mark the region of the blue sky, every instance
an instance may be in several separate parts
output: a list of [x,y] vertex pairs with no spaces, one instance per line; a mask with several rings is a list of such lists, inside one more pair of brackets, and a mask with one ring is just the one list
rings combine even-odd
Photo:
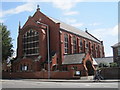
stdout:
[[32,16],[36,10],[38,4],[40,5],[40,9],[45,15],[50,16],[54,18],[58,19],[80,29],[81,30],[85,31],[85,28],[87,28],[89,32],[98,38],[98,39],[103,40],[105,49],[105,55],[108,56],[112,56],[112,50],[111,46],[118,42],[118,2],[71,2],[67,0],[63,2],[59,0],[55,1],[52,0],[51,2],[2,2],[2,10],[0,10],[1,13],[2,11],[2,16],[0,13],[0,22],[3,22],[11,32],[11,36],[13,39],[14,50],[16,50],[17,46],[18,27],[19,20],[21,23],[21,25],[22,27],[27,20],[30,15]]

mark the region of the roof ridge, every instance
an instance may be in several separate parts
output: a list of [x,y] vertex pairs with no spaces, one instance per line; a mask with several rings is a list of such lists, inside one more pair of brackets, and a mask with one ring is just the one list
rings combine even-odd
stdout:
[[87,31],[85,31],[85,32],[94,38],[100,42],[102,42],[100,40]]
[[47,16],[51,18],[49,19],[53,19],[56,20],[60,23],[61,22],[74,28],[78,30],[80,30],[84,32],[84,31],[71,25],[67,23],[65,23],[65,22],[58,19],[54,18],[50,16]]

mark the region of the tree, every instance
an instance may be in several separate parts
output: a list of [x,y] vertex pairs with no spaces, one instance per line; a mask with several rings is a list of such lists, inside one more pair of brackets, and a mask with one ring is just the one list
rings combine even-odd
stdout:
[[[10,36],[10,31],[6,29],[8,28],[4,25],[2,24],[0,24],[0,31],[2,35],[2,62],[7,61],[8,58],[12,56],[13,52],[14,52],[12,48],[13,48],[12,39]],[[2,27],[2,32],[1,30]]]
[[102,67],[106,67],[110,66],[106,63],[103,62],[98,65],[100,68]]
[[118,64],[115,62],[111,63],[110,62],[110,67],[118,67]]

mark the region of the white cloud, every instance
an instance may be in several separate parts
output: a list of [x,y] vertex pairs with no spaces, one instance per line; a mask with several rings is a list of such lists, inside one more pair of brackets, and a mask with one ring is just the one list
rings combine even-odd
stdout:
[[113,26],[112,32],[109,34],[114,35],[118,35],[118,26],[117,24],[114,28]]
[[80,27],[84,25],[83,23],[73,23],[75,24],[70,24],[75,27]]
[[112,47],[109,53],[108,51],[105,55],[106,57],[113,56],[113,54]]
[[105,28],[92,30],[91,33],[97,37],[100,38],[111,36],[117,36],[118,34],[118,25],[113,26],[115,27],[109,28]]
[[3,23],[4,21],[4,20],[0,18],[0,23]]
[[64,22],[70,25],[78,28],[84,25],[84,24],[78,21],[76,20],[78,19],[70,18],[64,18]]
[[75,15],[79,13],[78,11],[71,11],[71,9],[75,7],[75,5],[79,2],[83,0],[73,0],[75,1],[71,0],[52,0],[53,7],[61,9],[63,11],[63,15],[67,16],[68,15]]
[[77,3],[78,2],[82,1],[80,0],[73,0],[75,1],[71,0],[63,0],[65,1],[61,0],[51,0],[54,7],[58,8],[62,10],[69,10],[74,7]]
[[[0,0],[3,2],[27,2],[25,1],[30,2],[45,2],[58,1],[56,0],[20,0],[22,1],[18,0]],[[88,2],[119,2],[119,0],[75,0],[75,1]],[[62,1],[64,0],[60,0]],[[69,1],[70,0],[68,0],[68,1]]]
[[3,13],[1,9],[0,11],[0,17],[4,16],[3,15]]
[[69,24],[72,23],[76,23],[78,21],[76,19],[70,18],[65,18],[64,21]]
[[17,14],[23,12],[27,11],[30,12],[34,10],[36,6],[35,3],[28,3],[18,6],[15,8],[4,11],[2,11],[2,15],[1,13],[0,17],[5,17],[7,15]]
[[67,11],[69,12],[65,12],[64,15],[75,15],[80,13],[77,11]]
[[100,23],[96,23],[96,22],[88,25],[93,26],[97,26],[102,24]]
[[104,28],[92,30],[91,29],[90,33],[100,40],[102,39],[103,42],[104,40],[104,48],[106,52],[105,51],[105,56],[113,56],[113,52],[111,46],[115,44],[116,42],[117,44],[118,38],[118,25],[116,25],[110,28]]

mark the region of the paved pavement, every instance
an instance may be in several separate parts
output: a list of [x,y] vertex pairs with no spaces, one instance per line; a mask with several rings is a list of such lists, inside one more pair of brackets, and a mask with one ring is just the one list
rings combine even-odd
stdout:
[[[120,80],[114,79],[110,79],[97,81],[93,80],[88,80],[74,79],[10,79],[13,80],[18,80],[29,81],[33,81],[37,82],[35,81],[42,82],[70,82],[75,83],[73,82],[80,83],[85,83],[98,82],[106,83],[117,82],[118,82],[119,84]],[[7,80],[11,80],[9,79],[5,79],[1,81]]]
[[16,80],[18,79],[14,80],[7,80],[9,79],[5,80],[5,79],[0,81],[2,81],[2,88],[118,88],[118,80],[103,80],[100,82],[94,82],[91,80],[73,80],[57,79],[22,79]]
[[[17,80],[30,81],[34,81],[47,82],[94,82],[96,80],[88,80],[74,79],[0,79],[0,81],[6,81],[13,80]],[[100,82],[120,82],[120,79],[106,79],[104,80],[100,80]]]
[[1,80],[0,81],[4,82],[5,81],[10,81],[15,80],[15,81],[19,80],[18,81],[22,80],[23,81],[27,81],[40,82],[65,82],[78,83],[88,83],[97,82],[108,83],[115,82],[120,83],[120,80],[114,79],[100,80],[101,81],[92,80],[88,80],[74,79],[3,79]]

